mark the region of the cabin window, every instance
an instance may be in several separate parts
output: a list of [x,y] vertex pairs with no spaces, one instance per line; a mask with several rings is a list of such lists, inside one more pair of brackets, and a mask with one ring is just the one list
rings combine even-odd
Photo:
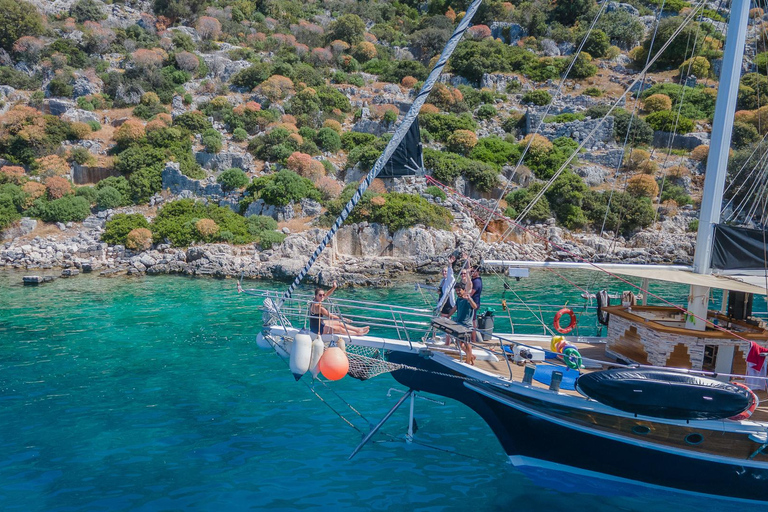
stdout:
[[691,445],[697,445],[702,443],[704,439],[702,435],[697,433],[693,433],[688,435],[685,437],[686,444],[687,443]]
[[636,425],[632,428],[632,432],[635,434],[644,436],[645,435],[649,434],[651,430],[649,427],[642,425]]
[[702,368],[704,370],[711,371],[715,371],[716,359],[717,359],[718,347],[714,345],[706,345],[704,350],[704,354]]

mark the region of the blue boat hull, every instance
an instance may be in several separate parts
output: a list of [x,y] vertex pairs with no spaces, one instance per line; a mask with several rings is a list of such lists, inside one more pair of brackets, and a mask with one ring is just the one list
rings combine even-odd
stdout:
[[709,459],[692,452],[687,456],[660,445],[627,442],[559,420],[553,421],[547,418],[547,405],[532,407],[530,401],[510,390],[442,375],[447,372],[444,366],[416,355],[391,352],[390,361],[429,371],[397,370],[392,375],[397,381],[412,389],[436,394],[460,401],[478,413],[492,430],[513,462],[525,465],[530,463],[556,466],[561,470],[566,467],[574,472],[589,472],[602,475],[609,479],[620,479],[687,492],[751,501],[768,502],[768,464],[746,466],[732,459],[714,457]]

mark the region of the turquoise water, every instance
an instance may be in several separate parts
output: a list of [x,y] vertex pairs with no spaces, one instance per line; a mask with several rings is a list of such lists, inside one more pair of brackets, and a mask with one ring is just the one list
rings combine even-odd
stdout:
[[[396,413],[379,434],[351,461],[346,460],[362,437],[300,382],[296,383],[276,354],[258,350],[253,337],[261,321],[253,298],[236,294],[233,280],[190,279],[166,276],[126,278],[83,276],[35,287],[21,287],[21,273],[0,273],[0,507],[1,511],[196,510],[563,510],[576,506],[590,510],[670,510],[669,497],[655,493],[630,497],[605,497],[617,489],[580,490],[558,485],[567,492],[536,486],[509,465],[490,429],[470,410],[454,402],[416,401],[417,444],[403,443],[407,419],[406,407]],[[363,383],[349,378],[315,389],[320,396],[363,432],[382,417],[401,395],[389,389],[400,387],[389,375],[382,375]],[[411,285],[403,284],[389,290],[339,290],[338,296],[406,301],[416,306],[424,304]],[[529,280],[511,284],[517,292],[551,297],[556,289],[567,288],[549,273],[539,272]],[[486,279],[486,304],[496,304],[503,294],[499,279]],[[675,499],[675,510],[701,510],[702,502],[692,498]],[[589,276],[570,272],[570,279],[591,285]],[[260,282],[258,286],[282,289],[284,284]],[[345,406],[339,395],[351,404],[364,418]]]

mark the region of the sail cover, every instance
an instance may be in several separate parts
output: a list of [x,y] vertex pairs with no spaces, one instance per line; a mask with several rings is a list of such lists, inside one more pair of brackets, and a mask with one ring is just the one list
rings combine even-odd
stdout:
[[385,165],[379,175],[379,177],[391,178],[416,175],[421,173],[422,165],[422,147],[418,119],[416,119],[411,126],[390,159]]
[[762,230],[718,224],[715,229],[711,264],[713,268],[721,270],[762,270],[766,268],[766,255],[768,251],[766,244],[768,240],[768,232]]

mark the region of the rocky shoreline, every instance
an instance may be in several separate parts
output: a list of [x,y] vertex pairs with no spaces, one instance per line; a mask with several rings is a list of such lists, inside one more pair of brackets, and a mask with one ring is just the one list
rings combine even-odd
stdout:
[[[119,245],[111,246],[100,240],[106,221],[118,210],[100,212],[77,224],[57,224],[58,232],[35,236],[40,227],[38,221],[26,218],[5,233],[7,241],[0,247],[0,268],[29,271],[62,269],[66,275],[82,272],[97,272],[104,276],[147,274],[175,274],[191,276],[238,277],[253,279],[293,280],[326,232],[325,228],[312,228],[304,232],[289,234],[282,244],[269,250],[259,250],[256,245],[201,244],[182,249],[159,243],[149,250],[136,252]],[[438,275],[448,255],[455,252],[469,251],[480,233],[473,220],[466,213],[464,218],[457,217],[453,232],[418,226],[391,233],[383,225],[363,223],[344,226],[310,271],[308,280],[324,284],[337,280],[351,286],[384,286],[413,274]],[[475,259],[498,259],[540,261],[551,260],[574,261],[578,256],[597,262],[689,264],[692,260],[696,234],[663,223],[660,232],[642,231],[627,240],[609,233],[603,235],[571,233],[550,223],[530,225],[527,232],[516,232],[504,242],[493,242],[493,236],[479,240],[473,252]],[[121,214],[135,212],[130,209],[120,209]]]

